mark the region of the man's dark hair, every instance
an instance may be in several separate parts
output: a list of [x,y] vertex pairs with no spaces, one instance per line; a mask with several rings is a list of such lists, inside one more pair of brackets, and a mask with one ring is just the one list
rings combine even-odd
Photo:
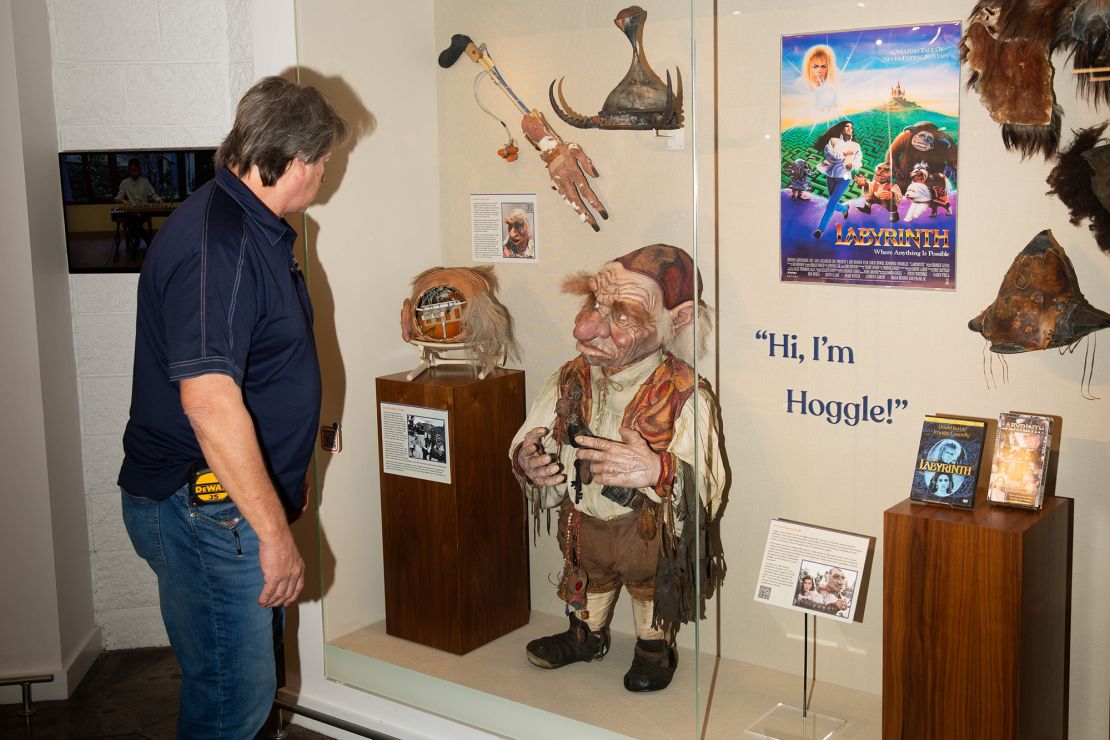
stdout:
[[141,169],[141,163],[139,158],[130,158],[128,161],[128,169],[133,166]]
[[258,167],[262,182],[267,186],[273,186],[296,157],[308,164],[316,163],[345,141],[349,134],[349,127],[318,90],[310,86],[302,86],[280,77],[272,76],[262,79],[244,94],[237,107],[234,125],[215,155],[215,166],[229,168],[244,176],[254,165]]

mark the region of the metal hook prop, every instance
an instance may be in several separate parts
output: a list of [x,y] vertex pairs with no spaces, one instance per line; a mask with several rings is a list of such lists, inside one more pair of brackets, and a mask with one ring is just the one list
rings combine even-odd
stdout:
[[553,188],[578,215],[580,220],[589,224],[595,232],[601,230],[591,209],[604,219],[608,218],[607,211],[590,186],[586,175],[595,178],[600,176],[592,161],[577,143],[564,141],[538,111],[527,106],[509,85],[493,60],[484,43],[477,46],[471,38],[463,34],[454,34],[449,46],[439,54],[439,66],[450,69],[464,52],[472,61],[481,66],[492,81],[508,98],[515,108],[523,114],[521,125],[525,137],[538,151],[548,170]]
[[661,79],[648,63],[643,45],[643,35],[647,12],[639,6],[631,6],[620,11],[614,20],[615,25],[626,35],[632,47],[632,62],[624,78],[608,95],[599,114],[587,117],[576,112],[567,102],[563,94],[563,78],[551,82],[548,92],[552,108],[563,121],[578,128],[594,128],[614,130],[673,130],[683,127],[683,93],[681,73],[676,67],[676,89],[672,89],[671,73],[666,71],[666,83]]

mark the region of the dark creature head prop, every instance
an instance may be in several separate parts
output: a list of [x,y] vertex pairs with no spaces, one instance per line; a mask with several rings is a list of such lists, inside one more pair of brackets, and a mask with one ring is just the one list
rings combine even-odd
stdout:
[[594,116],[584,116],[574,111],[564,98],[561,78],[549,85],[549,100],[556,114],[565,122],[579,128],[622,129],[626,130],[677,129],[683,126],[682,100],[683,96],[681,73],[676,69],[677,88],[673,90],[669,70],[665,83],[652,69],[643,50],[643,30],[647,12],[638,6],[631,6],[619,12],[613,23],[625,34],[632,46],[633,52],[631,66],[623,79],[608,95],[599,114]]
[[1073,132],[1075,137],[1070,147],[1060,152],[1057,158],[1057,163],[1046,180],[1051,187],[1049,194],[1056,194],[1069,210],[1071,223],[1078,226],[1086,218],[1100,248],[1110,255],[1110,143],[1099,143],[1108,123]]
[[506,307],[497,300],[498,281],[491,265],[472,268],[462,267],[451,268],[437,267],[422,272],[413,280],[411,297],[404,300],[401,312],[401,331],[405,342],[433,344],[465,344],[475,353],[477,364],[491,368],[506,354],[515,358],[520,353],[513,335],[513,321]]
[[1016,149],[1025,157],[1039,153],[1046,157],[1054,155],[1060,140],[1062,109],[1057,105],[1053,88],[1054,67],[1051,60],[1055,51],[1064,51],[1071,58],[1077,77],[1077,93],[1093,104],[1110,103],[1110,89],[1103,78],[1092,76],[1110,65],[1110,0],[980,0],[973,9],[967,30],[961,42],[961,58],[972,70],[968,85],[977,92],[992,118],[1002,126],[1003,141],[1007,149]]
[[1055,240],[1048,229],[1039,233],[1015,259],[1004,277],[996,299],[968,324],[970,330],[981,333],[990,343],[992,352],[1007,354],[1071,346],[1086,335],[1110,325],[1110,315],[1090,305],[1080,291],[1073,266],[1063,249]]

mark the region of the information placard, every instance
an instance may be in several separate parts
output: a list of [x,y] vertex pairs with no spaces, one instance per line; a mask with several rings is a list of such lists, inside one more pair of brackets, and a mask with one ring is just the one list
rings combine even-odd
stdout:
[[383,472],[398,475],[449,484],[451,480],[450,451],[448,412],[444,410],[386,403],[380,403],[380,410]]
[[867,576],[868,554],[875,538],[781,519],[771,521],[754,599],[778,606],[847,621],[855,621],[862,588]]

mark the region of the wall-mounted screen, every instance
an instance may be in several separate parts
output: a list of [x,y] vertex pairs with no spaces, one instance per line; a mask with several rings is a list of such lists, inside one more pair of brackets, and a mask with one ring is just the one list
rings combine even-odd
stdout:
[[214,176],[213,148],[187,149],[70,151],[58,154],[64,210],[69,273],[112,272],[137,272],[153,238],[174,207]]

